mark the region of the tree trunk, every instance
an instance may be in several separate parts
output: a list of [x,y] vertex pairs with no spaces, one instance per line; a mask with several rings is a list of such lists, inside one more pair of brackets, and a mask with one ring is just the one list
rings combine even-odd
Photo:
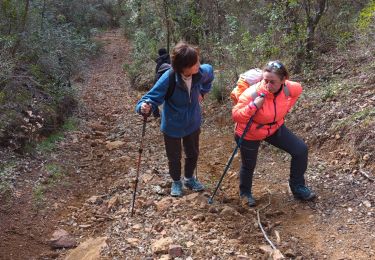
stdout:
[[311,61],[312,57],[312,52],[315,46],[314,38],[315,36],[315,30],[318,24],[320,19],[326,10],[327,8],[327,0],[317,0],[317,6],[314,13],[312,13],[312,7],[313,3],[311,2],[314,0],[304,0],[303,3],[304,9],[306,14],[307,24],[306,34],[305,49],[307,61]]
[[26,23],[29,10],[30,0],[26,0],[25,3],[24,13],[23,14],[21,20],[20,29],[18,32],[17,38],[14,46],[13,47],[11,54],[13,58],[14,58],[17,51],[19,47],[21,40],[22,35],[26,28]]
[[163,0],[163,4],[164,14],[166,22],[167,34],[167,51],[169,54],[170,46],[170,26],[169,13],[168,4],[168,0]]

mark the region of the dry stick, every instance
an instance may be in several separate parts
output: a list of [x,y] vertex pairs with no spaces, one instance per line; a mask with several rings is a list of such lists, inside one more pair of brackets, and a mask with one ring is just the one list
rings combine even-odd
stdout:
[[368,179],[369,180],[373,182],[375,181],[375,179],[371,178],[366,172],[360,169],[359,171],[361,175]]
[[276,247],[268,237],[264,229],[263,228],[263,227],[260,220],[260,216],[259,212],[264,209],[271,205],[271,193],[268,189],[269,195],[269,203],[263,207],[261,209],[257,210],[257,216],[258,224],[266,240],[271,246],[273,250],[277,250],[277,248]]

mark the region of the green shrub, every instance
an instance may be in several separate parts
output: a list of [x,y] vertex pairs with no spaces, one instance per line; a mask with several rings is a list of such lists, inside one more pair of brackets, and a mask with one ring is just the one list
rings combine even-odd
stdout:
[[361,30],[367,30],[372,22],[373,22],[375,15],[375,0],[370,0],[366,7],[362,9],[362,10],[359,15],[357,22],[357,27]]

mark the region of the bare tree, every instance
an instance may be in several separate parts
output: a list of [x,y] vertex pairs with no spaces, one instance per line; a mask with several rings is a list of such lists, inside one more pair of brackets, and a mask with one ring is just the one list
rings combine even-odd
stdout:
[[314,41],[315,31],[320,19],[324,13],[327,9],[328,5],[327,4],[328,0],[303,0],[302,4],[306,14],[307,26],[307,33],[306,31],[307,37],[306,36],[305,46],[306,56],[307,60],[310,60],[312,55],[312,51],[314,48]]

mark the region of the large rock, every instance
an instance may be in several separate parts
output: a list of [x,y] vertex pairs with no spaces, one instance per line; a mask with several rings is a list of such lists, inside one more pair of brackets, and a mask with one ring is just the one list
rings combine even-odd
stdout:
[[74,237],[72,236],[66,231],[62,229],[58,229],[60,230],[56,230],[52,235],[52,237],[50,240],[50,246],[54,249],[67,248],[71,248],[76,247],[77,243]]

